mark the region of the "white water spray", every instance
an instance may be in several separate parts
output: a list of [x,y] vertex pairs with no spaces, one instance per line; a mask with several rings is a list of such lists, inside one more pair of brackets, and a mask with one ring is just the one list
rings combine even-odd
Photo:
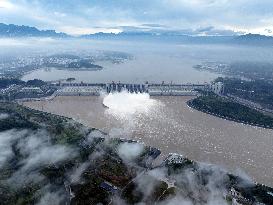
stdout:
[[130,118],[136,115],[142,115],[140,114],[149,115],[152,110],[159,104],[159,102],[155,100],[150,98],[149,94],[145,93],[130,93],[126,91],[121,91],[123,92],[115,93],[111,93],[104,97],[103,102],[104,105],[108,108],[107,113],[112,115],[119,119],[123,120],[126,119]]
[[112,93],[105,95],[103,99],[103,104],[109,109],[106,109],[105,113],[109,118],[113,118],[118,121],[120,125],[111,129],[109,133],[110,137],[122,137],[126,136],[129,137],[134,134],[134,130],[137,130],[137,127],[143,127],[143,122],[147,119],[151,118],[154,114],[159,108],[162,103],[157,100],[150,98],[149,94],[145,93],[130,93],[126,91],[123,91],[119,93]]

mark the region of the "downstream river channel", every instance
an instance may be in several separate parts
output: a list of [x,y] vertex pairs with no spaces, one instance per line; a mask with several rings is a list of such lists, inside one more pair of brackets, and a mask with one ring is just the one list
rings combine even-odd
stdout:
[[[88,126],[97,128],[109,133],[111,137],[119,137],[135,139],[143,142],[148,145],[159,148],[162,152],[162,157],[164,157],[169,153],[180,153],[194,160],[216,164],[237,174],[246,175],[258,182],[273,186],[273,130],[255,127],[225,120],[189,108],[185,103],[193,97],[163,97],[135,96],[131,97],[119,95],[119,96],[98,97],[92,96],[85,97],[81,96],[67,97],[57,97],[50,101],[25,102],[24,105],[35,109],[41,110],[60,115],[70,117]],[[102,103],[108,103],[106,108]]]

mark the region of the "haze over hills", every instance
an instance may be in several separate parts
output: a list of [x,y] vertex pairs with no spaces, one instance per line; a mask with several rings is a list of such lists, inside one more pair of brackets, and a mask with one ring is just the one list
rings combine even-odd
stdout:
[[102,32],[91,34],[83,35],[75,37],[62,32],[57,32],[54,30],[39,30],[38,28],[29,26],[21,25],[8,24],[0,23],[0,37],[8,38],[23,37],[41,37],[64,38],[68,38],[66,37],[75,38],[100,39],[112,39],[131,40],[129,39],[137,40],[150,39],[158,40],[177,41],[185,43],[206,43],[210,44],[225,43],[231,44],[264,45],[269,45],[273,44],[273,37],[257,34],[253,34],[237,35],[236,33],[223,35],[211,34],[201,35],[197,33],[195,35],[194,33],[190,34],[186,32],[180,31],[175,31],[153,30],[146,31],[136,30],[125,31],[118,33],[106,33]]
[[68,35],[64,33],[58,33],[54,30],[40,30],[34,27],[26,26],[22,25],[22,26],[11,24],[7,25],[7,24],[0,23],[0,37],[60,37],[58,38],[67,37]]
[[273,45],[273,37],[258,34],[254,34],[234,35],[236,34],[230,35],[196,35],[184,34],[181,32],[172,31],[174,32],[162,32],[146,31],[126,32],[127,31],[116,34],[114,33],[101,33],[103,32],[92,34],[86,35],[82,35],[81,38],[100,39],[122,39],[144,40],[142,39],[153,40],[172,41],[182,43],[205,44],[230,44],[255,45],[266,46]]

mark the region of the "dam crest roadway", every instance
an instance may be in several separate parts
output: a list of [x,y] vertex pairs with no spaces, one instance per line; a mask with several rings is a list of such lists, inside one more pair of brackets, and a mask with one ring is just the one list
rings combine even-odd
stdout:
[[58,83],[54,85],[59,89],[54,93],[58,96],[98,96],[102,93],[111,93],[116,92],[127,91],[131,93],[148,93],[152,96],[194,96],[198,95],[198,91],[204,91],[209,90],[210,86],[209,84],[186,84],[160,83],[155,83],[151,84],[147,83],[143,84],[118,83],[113,82],[111,83],[97,83],[95,84],[85,83]]

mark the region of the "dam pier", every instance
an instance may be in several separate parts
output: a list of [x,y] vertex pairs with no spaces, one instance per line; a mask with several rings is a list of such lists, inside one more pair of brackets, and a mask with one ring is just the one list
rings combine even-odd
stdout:
[[59,89],[54,93],[58,96],[97,96],[103,93],[111,93],[118,92],[127,91],[131,93],[148,93],[152,96],[194,96],[198,95],[198,91],[205,91],[210,89],[211,85],[209,84],[183,84],[163,83],[165,82],[159,83],[153,83],[151,84],[147,83],[141,84],[119,83],[111,82],[113,83],[99,83],[93,84],[80,82],[82,83],[59,83],[54,85]]

